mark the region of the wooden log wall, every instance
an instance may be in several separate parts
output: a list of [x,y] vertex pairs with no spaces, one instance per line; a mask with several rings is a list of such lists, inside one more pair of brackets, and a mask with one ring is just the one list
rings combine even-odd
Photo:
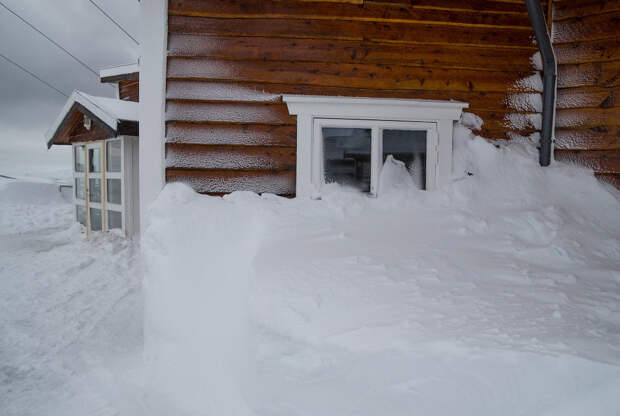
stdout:
[[119,99],[124,100],[138,102],[139,100],[139,79],[133,80],[122,80],[118,82],[119,86]]
[[166,177],[168,181],[185,181],[201,192],[218,194],[239,190],[293,194],[295,189],[296,135],[295,117],[289,115],[281,94],[308,94],[315,95],[462,100],[470,103],[470,110],[485,121],[479,134],[491,138],[506,138],[506,131],[527,135],[539,129],[541,104],[540,87],[531,58],[537,51],[523,0],[351,0],[343,1],[255,0],[169,0],[167,79],[167,109]]
[[620,0],[553,0],[553,41],[558,63],[558,90],[555,159],[577,162],[592,168],[598,177],[611,182],[620,188]]

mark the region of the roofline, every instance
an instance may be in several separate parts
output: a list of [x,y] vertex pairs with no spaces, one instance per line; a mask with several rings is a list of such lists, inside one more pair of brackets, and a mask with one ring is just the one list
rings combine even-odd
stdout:
[[100,76],[100,81],[103,83],[113,83],[125,80],[139,80],[139,63],[134,63],[132,64],[123,65],[111,67],[101,69],[99,74]]
[[88,116],[98,125],[104,129],[109,131],[115,138],[118,135],[120,126],[129,131],[135,131],[133,124],[137,124],[137,120],[126,120],[118,119],[110,114],[95,102],[91,100],[84,94],[77,90],[74,90],[62,109],[59,115],[47,131],[45,135],[47,142],[47,147],[50,148],[54,143],[60,129],[73,112],[77,110]]

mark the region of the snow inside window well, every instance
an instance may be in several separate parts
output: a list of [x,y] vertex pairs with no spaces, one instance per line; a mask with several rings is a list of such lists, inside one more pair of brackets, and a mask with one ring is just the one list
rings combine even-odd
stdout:
[[395,159],[404,162],[414,181],[418,189],[426,189],[426,166],[427,132],[423,130],[401,130],[387,129],[383,131],[383,163],[390,154]]
[[325,183],[335,182],[354,187],[364,192],[370,192],[371,172],[371,129],[357,128],[342,128],[326,127],[322,129],[324,144],[324,161]]

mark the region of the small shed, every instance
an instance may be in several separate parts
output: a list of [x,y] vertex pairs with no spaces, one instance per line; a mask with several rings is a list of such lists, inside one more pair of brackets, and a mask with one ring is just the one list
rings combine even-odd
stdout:
[[46,134],[48,148],[54,145],[72,145],[73,196],[75,220],[85,226],[87,234],[91,232],[118,230],[130,238],[138,232],[139,225],[138,116],[138,102],[94,96],[76,90],[71,95],[57,118]]

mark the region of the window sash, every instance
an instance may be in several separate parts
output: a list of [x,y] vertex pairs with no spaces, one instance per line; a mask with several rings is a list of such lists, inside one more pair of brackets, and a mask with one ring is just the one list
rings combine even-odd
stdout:
[[[76,199],[76,190],[73,191],[73,201],[74,207],[81,206],[85,207],[86,211],[87,227],[87,233],[93,231],[91,226],[90,215],[90,209],[97,209],[101,211],[102,215],[102,231],[109,231],[107,222],[108,218],[107,211],[120,212],[122,225],[121,230],[125,232],[126,217],[125,208],[125,174],[126,170],[125,161],[125,138],[116,138],[114,139],[91,142],[74,143],[72,155],[74,187],[76,178],[84,181],[84,190],[85,200]],[[121,142],[121,167],[120,172],[107,172],[107,142],[113,140]],[[119,179],[121,182],[121,204],[115,204],[107,202],[107,179]],[[97,179],[101,181],[101,201],[97,202],[89,201],[90,179]],[[88,158],[90,149],[98,149],[101,160],[99,161],[100,171],[96,172],[90,172],[90,164]],[[75,155],[79,148],[83,152],[84,158],[84,172],[79,172],[75,170]],[[74,208],[74,218],[77,222],[77,212]]]
[[405,130],[426,131],[426,190],[435,190],[437,166],[437,144],[438,140],[437,123],[427,122],[408,122],[398,121],[343,119],[314,118],[311,155],[311,180],[314,188],[320,190],[325,184],[324,148],[323,127],[344,128],[362,128],[371,130],[371,182],[369,195],[376,196],[378,192],[379,175],[383,164],[383,130]]

